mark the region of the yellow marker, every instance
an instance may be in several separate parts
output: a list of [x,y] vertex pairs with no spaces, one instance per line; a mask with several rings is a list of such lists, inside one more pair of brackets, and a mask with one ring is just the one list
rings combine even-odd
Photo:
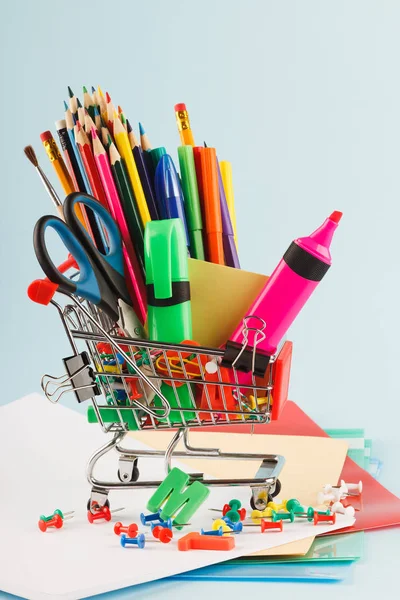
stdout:
[[238,248],[237,235],[237,228],[233,186],[232,177],[232,167],[230,161],[220,161],[220,167],[226,199],[234,233],[234,237],[236,248]]
[[143,227],[151,220],[145,197],[133,155],[127,132],[118,117],[113,120],[114,137],[118,150],[126,166],[138,209],[141,219]]
[[185,103],[180,103],[175,105],[175,112],[178,129],[181,140],[182,145],[188,145],[195,146],[193,134],[190,126],[190,122],[188,113],[186,107]]

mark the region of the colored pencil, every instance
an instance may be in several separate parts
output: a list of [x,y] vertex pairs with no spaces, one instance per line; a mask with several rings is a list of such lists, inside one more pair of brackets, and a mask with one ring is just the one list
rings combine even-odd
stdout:
[[101,130],[102,142],[104,147],[108,149],[110,144],[111,135],[107,127],[102,127]]
[[78,104],[78,100],[69,86],[68,85],[68,90],[70,101],[69,99],[69,104],[71,112],[71,113],[77,117]]
[[227,203],[231,219],[236,247],[238,247],[237,236],[237,228],[234,195],[232,176],[232,164],[228,161],[220,161],[220,167],[222,179]]
[[101,132],[101,118],[99,110],[97,106],[95,106],[94,109],[94,120],[98,133]]
[[126,120],[127,126],[128,137],[131,145],[132,151],[135,146],[139,146],[139,143],[132,128],[128,119]]
[[93,127],[91,132],[93,144],[93,153],[98,170],[108,202],[109,209],[119,228],[124,245],[123,249],[125,262],[127,269],[127,283],[130,284],[132,301],[134,308],[142,323],[144,323],[146,316],[146,307],[144,301],[146,294],[142,272],[140,268],[129,232],[127,224],[113,177],[108,157],[104,148],[97,135],[95,127]]
[[75,136],[90,184],[93,197],[97,199],[106,209],[108,205],[106,196],[94,158],[90,143],[88,137],[82,127],[78,123],[75,127]]
[[142,124],[140,122],[139,125],[139,129],[141,144],[142,149],[145,151],[151,150],[151,146],[148,137],[144,128]]
[[186,107],[185,103],[180,103],[175,105],[175,112],[178,129],[181,140],[181,145],[188,145],[195,146],[193,134],[190,126],[190,122],[188,113]]
[[217,158],[217,166],[218,182],[220,202],[221,215],[223,235],[223,242],[224,256],[226,265],[232,267],[240,269],[240,264],[236,246],[234,239],[234,233],[227,202],[219,163]]
[[92,96],[92,100],[94,105],[95,106],[99,107],[99,103],[97,95],[97,92],[94,86],[92,86],[91,89]]
[[71,146],[78,166],[79,173],[77,169],[75,172],[76,178],[78,185],[79,191],[89,194],[91,194],[91,190],[90,186],[89,181],[86,174],[81,156],[75,140],[74,130],[74,126],[73,117],[70,109],[67,107],[65,115],[66,124],[69,137],[71,142]]
[[66,124],[66,120],[60,120],[55,122],[55,124],[59,139],[63,153],[65,162],[67,167],[73,183],[74,191],[79,191],[79,185],[77,180],[75,171],[77,167],[75,156],[74,156],[70,139],[68,133]]
[[91,137],[91,133],[93,127],[94,128],[97,130],[96,124],[95,123],[91,117],[88,111],[86,109],[85,116],[85,122],[84,120],[85,130],[86,134]]
[[120,114],[118,115],[121,121],[121,122],[124,126],[125,130],[127,130],[127,122],[125,116],[123,112],[120,112],[122,113],[118,113]]
[[104,95],[100,87],[101,86],[98,86],[97,93],[97,97],[99,104],[99,110],[102,117],[105,123],[107,122],[107,107]]
[[116,186],[118,190],[119,195],[131,238],[135,247],[137,256],[140,262],[144,273],[144,239],[142,226],[140,216],[137,210],[135,200],[126,169],[119,153],[114,143],[112,142],[109,149],[111,168]]
[[119,119],[115,117],[114,122],[114,137],[116,145],[121,156],[125,163],[138,209],[141,219],[143,228],[151,219],[149,211],[141,182],[133,155],[129,140],[128,135]]
[[160,219],[160,216],[158,212],[155,196],[150,180],[149,172],[148,172],[144,158],[144,154],[142,148],[138,145],[133,148],[133,155],[135,162],[139,175],[143,190],[146,200],[148,209],[152,220]]
[[85,86],[83,86],[83,99],[84,107],[88,112],[91,118],[94,119],[94,107],[95,105],[92,98],[88,92]]
[[111,133],[112,135],[113,133],[113,123],[115,116],[116,112],[114,106],[108,93],[109,92],[106,92],[106,96],[107,116],[107,126]]

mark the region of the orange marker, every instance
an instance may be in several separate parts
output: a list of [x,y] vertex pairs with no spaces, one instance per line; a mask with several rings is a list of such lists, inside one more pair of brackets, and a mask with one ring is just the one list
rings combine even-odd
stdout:
[[224,259],[221,212],[216,152],[215,148],[206,147],[201,154],[201,169],[204,213],[205,221],[207,253],[208,260],[216,264],[225,265]]

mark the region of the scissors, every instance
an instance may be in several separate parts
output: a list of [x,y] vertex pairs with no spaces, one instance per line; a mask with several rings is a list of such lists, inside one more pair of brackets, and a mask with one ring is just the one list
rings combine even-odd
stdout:
[[[49,280],[58,285],[58,291],[83,298],[96,305],[116,323],[132,338],[145,337],[143,326],[134,311],[124,278],[124,264],[121,238],[117,225],[106,209],[93,197],[83,193],[76,192],[67,196],[63,205],[65,222],[54,216],[44,216],[39,219],[34,230],[34,249],[39,263]],[[79,278],[71,279],[60,272],[51,259],[46,246],[45,233],[49,228],[55,231],[77,263],[79,270]],[[100,219],[104,227],[108,244],[108,248],[105,254],[100,253],[77,217],[75,208],[78,203],[82,204],[92,210]]]

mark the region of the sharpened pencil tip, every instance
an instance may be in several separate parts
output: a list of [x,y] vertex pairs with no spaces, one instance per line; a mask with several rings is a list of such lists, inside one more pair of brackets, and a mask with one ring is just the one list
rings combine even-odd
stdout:
[[132,125],[131,127],[130,123],[128,119],[126,119],[127,130],[129,134],[132,130]]
[[203,143],[205,148],[207,148],[208,147],[205,141]]
[[72,98],[73,98],[74,94],[70,87],[68,85],[68,89],[69,97]]
[[104,98],[104,95],[102,90],[100,86],[98,86],[98,92],[102,98],[103,96]]
[[108,92],[106,92],[106,102],[109,103],[111,102],[111,98]]
[[64,99],[63,103],[64,101],[64,109],[67,110],[68,110],[69,107],[66,101]]
[[94,105],[94,114],[95,116],[99,116],[100,115],[97,105]]
[[98,137],[96,128],[92,126],[91,131],[92,139],[96,139]]
[[81,103],[78,97],[77,100],[77,104],[78,108],[82,108],[82,107]]
[[91,90],[92,94],[96,92],[96,90],[94,86],[91,86]]
[[83,93],[87,93],[87,89],[84,85],[83,88]]
[[142,124],[139,121],[139,131],[140,135],[144,135],[145,134],[145,130]]

